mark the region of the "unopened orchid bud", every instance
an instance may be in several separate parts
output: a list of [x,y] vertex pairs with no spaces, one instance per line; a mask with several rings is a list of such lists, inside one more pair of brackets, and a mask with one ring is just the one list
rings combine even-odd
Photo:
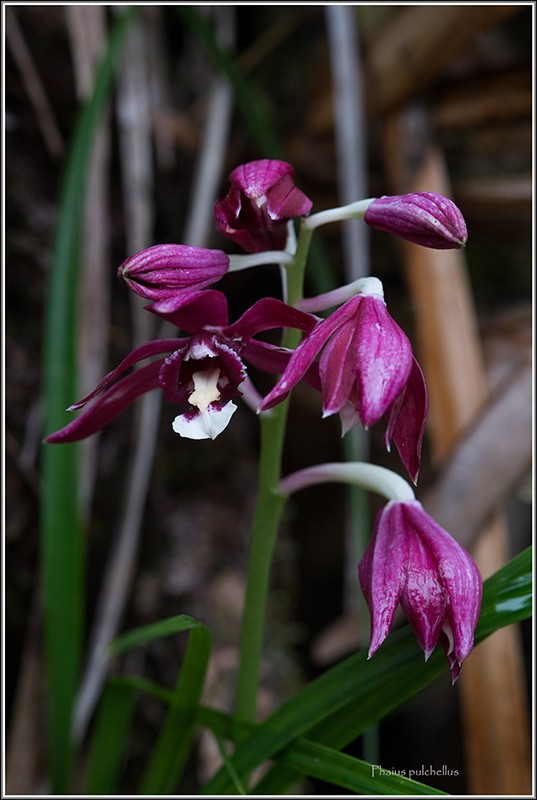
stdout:
[[173,297],[186,290],[195,290],[203,288],[219,280],[229,270],[229,257],[222,251],[176,244],[162,244],[150,247],[131,256],[119,267],[118,277],[124,280],[132,291],[144,298],[158,301]]
[[466,223],[460,210],[450,199],[432,192],[417,192],[396,196],[386,196],[375,199],[369,204],[364,216],[365,222],[373,228],[394,234],[410,242],[434,249],[452,249],[464,247],[468,237]]
[[217,230],[249,253],[261,252],[265,250],[282,250],[285,246],[287,238],[287,222],[293,218],[306,215],[311,210],[312,202],[294,183],[294,168],[285,161],[263,159],[244,164],[233,170],[229,176],[231,186],[226,197],[217,201],[214,208],[214,217]]

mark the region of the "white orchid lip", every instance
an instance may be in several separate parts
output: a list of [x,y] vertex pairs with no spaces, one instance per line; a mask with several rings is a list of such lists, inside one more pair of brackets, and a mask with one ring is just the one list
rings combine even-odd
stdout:
[[172,429],[182,437],[197,440],[210,439],[214,440],[228,425],[237,407],[232,401],[230,401],[222,406],[217,403],[210,404],[204,411],[199,410],[187,412],[176,417],[172,424]]

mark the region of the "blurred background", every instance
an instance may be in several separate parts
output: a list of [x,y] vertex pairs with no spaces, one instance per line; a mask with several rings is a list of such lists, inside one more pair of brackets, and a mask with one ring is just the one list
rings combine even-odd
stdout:
[[[418,493],[427,509],[473,552],[486,576],[531,543],[532,153],[532,3],[498,6],[346,5],[141,6],[129,27],[110,94],[96,134],[84,189],[78,272],[77,397],[81,397],[137,344],[157,336],[157,325],[116,278],[117,267],[132,252],[166,241],[238,251],[212,229],[212,204],[227,191],[227,175],[238,164],[264,157],[281,157],[295,166],[297,183],[320,210],[366,197],[430,189],[453,198],[465,216],[470,236],[464,253],[423,251],[356,222],[318,229],[306,289],[312,295],[367,273],[381,278],[390,312],[409,335],[428,380],[432,400]],[[88,96],[112,26],[127,7],[119,5],[5,5],[6,568],[5,574],[7,790],[16,795],[47,793],[40,512],[43,417],[43,340],[63,176],[80,108]],[[205,700],[231,711],[241,606],[256,485],[258,430],[256,415],[242,405],[225,433],[212,443],[181,440],[170,430],[175,408],[149,397],[83,445],[80,482],[85,551],[83,694],[78,697],[76,724],[82,753],[103,677],[91,662],[92,642],[115,633],[183,612],[207,623],[216,639]],[[431,767],[446,774],[418,778],[451,794],[529,793],[530,751],[531,630],[525,625],[497,633],[472,654],[455,689],[445,674],[348,750],[396,771]],[[356,576],[356,561],[371,529],[378,498],[350,497],[345,488],[333,485],[300,492],[290,502],[277,546],[267,631],[261,710],[267,714],[314,676],[368,642],[368,627]],[[357,453],[403,474],[397,455],[384,450],[382,426],[342,441],[338,419],[320,420],[320,398],[314,391],[300,386],[292,398],[283,472]],[[163,708],[148,697],[137,704],[132,739],[122,778],[122,793],[134,792],[145,756],[162,722]],[[122,670],[172,686],[184,644],[173,637],[136,651],[121,662]],[[280,294],[276,266],[228,275],[221,283],[234,319],[261,296]],[[185,792],[194,792],[220,761],[211,741],[201,738],[186,779]],[[297,788],[298,793],[331,794],[331,788],[310,780]],[[271,377],[251,372],[261,393],[271,385]]]

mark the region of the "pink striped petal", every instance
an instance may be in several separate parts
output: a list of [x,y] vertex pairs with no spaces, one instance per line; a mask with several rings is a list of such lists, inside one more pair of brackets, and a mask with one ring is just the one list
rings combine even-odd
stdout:
[[159,387],[158,375],[163,359],[160,359],[144,367],[138,369],[118,382],[108,389],[88,407],[72,422],[60,430],[53,433],[45,438],[44,443],[61,443],[74,442],[85,438],[99,431],[129,406],[141,395],[146,392]]
[[371,638],[369,652],[369,657],[373,656],[388,635],[393,621],[394,615],[404,589],[408,556],[408,542],[400,503],[392,500],[377,515],[374,533],[359,564],[359,577],[362,590],[370,611],[371,619]]

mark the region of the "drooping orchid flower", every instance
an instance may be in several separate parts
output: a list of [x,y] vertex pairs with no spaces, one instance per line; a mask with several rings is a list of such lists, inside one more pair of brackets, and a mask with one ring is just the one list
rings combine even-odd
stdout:
[[471,652],[482,599],[482,578],[477,566],[467,551],[427,513],[415,496],[412,487],[400,475],[380,466],[362,462],[320,464],[302,469],[283,478],[278,487],[280,493],[288,495],[305,488],[328,482],[343,482],[376,492],[386,497],[389,503],[377,514],[373,535],[360,561],[358,568],[360,584],[371,614],[371,636],[368,658],[373,656],[389,634],[397,607],[401,605],[427,661],[438,642],[442,645],[448,661],[453,683],[457,680],[463,662]]
[[[386,446],[393,440],[413,481],[417,479],[424,428],[428,412],[427,392],[421,369],[413,356],[409,340],[387,311],[380,282],[375,279],[366,279],[362,293],[351,297],[312,330],[295,350],[279,380],[260,405],[260,410],[268,409],[282,401],[301,378],[320,353],[319,373],[323,398],[323,417],[339,413],[342,421],[343,434],[360,422],[366,429],[385,417],[387,421]],[[306,300],[301,308],[309,307]]]
[[400,603],[427,661],[438,642],[442,645],[449,663],[453,683],[457,680],[463,662],[471,652],[482,598],[482,579],[476,564],[464,548],[446,531],[428,515],[417,500],[392,500],[378,513],[372,538],[359,564],[359,579],[371,616],[371,637],[369,657],[373,656],[389,633],[397,607]]

